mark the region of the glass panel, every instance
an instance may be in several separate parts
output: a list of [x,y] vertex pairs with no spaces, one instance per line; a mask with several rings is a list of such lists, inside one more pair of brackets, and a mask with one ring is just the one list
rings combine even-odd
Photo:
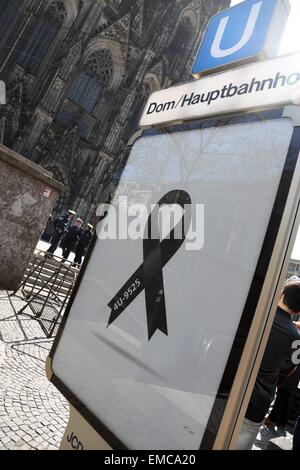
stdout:
[[64,127],[65,126],[76,117],[77,112],[78,111],[74,109],[66,104],[60,109],[60,110],[56,117],[56,118],[60,124],[61,123]]
[[0,38],[2,38],[6,33],[8,29],[11,25],[11,23],[15,18],[18,10],[22,5],[24,2],[24,0],[0,0]]
[[44,16],[39,20],[33,33],[26,31],[18,48],[20,52],[20,58],[18,62],[25,68],[28,73],[37,74],[42,62],[47,60],[46,55],[48,50],[55,39],[60,27],[58,20],[50,16]]
[[[118,208],[120,196],[127,196],[129,208],[133,203],[144,204],[149,214],[155,205],[167,194],[173,191],[188,193],[192,203],[191,221],[187,226],[195,230],[169,258],[162,247],[159,259],[157,250],[150,253],[144,236],[147,220],[141,216],[142,237],[138,239],[98,240],[82,280],[54,357],[53,368],[55,374],[96,417],[130,449],[198,449],[204,433],[225,368],[257,264],[273,207],[291,139],[293,128],[289,120],[282,119],[176,132],[144,136],[135,143],[112,203]],[[142,289],[108,327],[109,318],[119,308],[110,302],[115,298],[122,303],[130,293],[128,288],[123,295],[118,293],[134,273],[133,279],[143,279]],[[162,311],[157,317],[153,287],[160,275],[165,303],[166,326]],[[111,206],[106,223],[112,222],[114,212]],[[154,324],[159,325],[149,340],[149,330]],[[204,223],[200,213],[196,207],[204,207]]]
[[87,112],[91,113],[92,112],[100,94],[101,90],[101,86],[98,79],[96,77],[92,77],[84,71],[81,71],[76,77],[73,83],[69,92],[68,97]]

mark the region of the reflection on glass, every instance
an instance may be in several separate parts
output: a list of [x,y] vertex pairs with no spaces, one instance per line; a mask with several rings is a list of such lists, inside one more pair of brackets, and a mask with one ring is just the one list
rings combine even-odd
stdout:
[[113,201],[117,205],[119,196],[127,195],[130,203],[156,204],[165,194],[175,189],[187,192],[192,200],[193,211],[196,204],[203,204],[205,209],[204,226],[205,240],[204,247],[198,251],[187,251],[184,243],[163,268],[163,277],[168,329],[168,336],[158,331],[148,341],[145,304],[145,293],[141,292],[112,325],[106,328],[110,314],[109,302],[143,261],[143,240],[114,240],[98,241],[74,303],[67,325],[54,359],[54,371],[99,419],[130,449],[195,449],[199,448],[222,377],[242,313],[266,232],[284,165],[293,129],[289,120],[282,119],[214,127],[184,129],[171,132],[161,130],[141,138],[134,145]]

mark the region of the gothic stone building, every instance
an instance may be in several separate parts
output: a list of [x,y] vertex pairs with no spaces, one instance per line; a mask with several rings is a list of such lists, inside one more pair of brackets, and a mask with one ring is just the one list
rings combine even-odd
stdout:
[[120,168],[126,152],[126,145],[132,134],[137,130],[139,117],[149,95],[156,90],[178,83],[191,80],[191,69],[196,52],[209,18],[215,13],[230,5],[230,0],[0,0],[0,78],[7,83],[7,105],[0,109],[0,133],[3,143],[50,171],[56,179],[64,183],[66,191],[60,198],[56,207],[56,213],[68,208],[74,209],[86,220],[90,219],[98,202],[105,200],[112,180]]

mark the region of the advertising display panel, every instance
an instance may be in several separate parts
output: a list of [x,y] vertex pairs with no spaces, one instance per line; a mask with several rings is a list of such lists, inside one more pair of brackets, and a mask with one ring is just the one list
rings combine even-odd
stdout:
[[[299,184],[298,157],[300,146],[300,129],[279,111],[211,120],[147,130],[134,142],[110,204],[105,207],[106,217],[99,223],[91,252],[86,261],[51,353],[52,381],[70,402],[112,448],[143,449],[208,449],[214,446],[252,323],[257,319],[257,308],[279,232],[291,233],[285,213],[295,214],[297,198],[287,204],[291,185]],[[272,275],[277,283],[280,275],[279,271]]]

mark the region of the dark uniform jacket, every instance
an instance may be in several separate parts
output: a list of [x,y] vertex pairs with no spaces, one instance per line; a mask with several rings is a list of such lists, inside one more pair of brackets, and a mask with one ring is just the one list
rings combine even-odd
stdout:
[[65,236],[64,235],[63,244],[65,246],[70,246],[74,245],[81,236],[82,231],[81,227],[74,225],[72,226],[71,226]]
[[62,234],[68,229],[71,222],[70,218],[68,214],[67,214],[63,216],[60,216],[55,219],[53,224],[56,231]]
[[77,244],[77,248],[81,251],[81,250],[84,251],[88,246],[92,238],[92,233],[91,231],[86,229],[87,230],[83,230],[80,238]]

